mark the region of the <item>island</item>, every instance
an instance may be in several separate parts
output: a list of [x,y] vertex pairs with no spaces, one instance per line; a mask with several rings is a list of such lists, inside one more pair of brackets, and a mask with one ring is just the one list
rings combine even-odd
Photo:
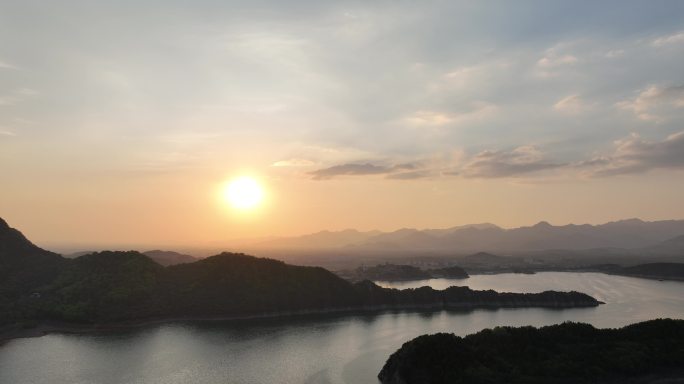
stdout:
[[539,328],[529,327],[499,327],[463,337],[445,333],[420,336],[406,343],[390,356],[378,376],[382,384],[448,384],[471,383],[549,384],[574,383],[684,383],[684,320],[658,319],[626,326],[620,329],[597,329],[590,325],[579,323],[567,323]]
[[183,320],[230,319],[296,315],[320,313],[364,312],[386,310],[426,310],[517,307],[568,308],[597,306],[601,303],[584,293],[548,291],[532,294],[472,290],[466,287],[451,287],[444,290],[435,290],[429,287],[402,290],[383,288],[368,280],[352,283],[323,268],[289,265],[281,261],[235,253],[223,253],[190,263],[163,266],[138,251],[117,252],[111,251],[97,252],[70,259],[36,247],[18,231],[0,220],[0,334],[10,335],[20,329],[42,329],[46,331],[82,326],[90,328],[134,325],[144,323]]

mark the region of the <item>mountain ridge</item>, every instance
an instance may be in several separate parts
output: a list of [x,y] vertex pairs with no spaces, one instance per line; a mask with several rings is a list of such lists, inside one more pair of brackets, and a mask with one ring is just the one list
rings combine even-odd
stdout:
[[[343,249],[349,251],[383,251],[398,250],[473,253],[474,252],[514,252],[558,249],[569,250],[581,250],[605,248],[634,249],[648,248],[678,236],[684,236],[684,220],[645,221],[637,218],[630,218],[596,225],[582,224],[553,225],[546,221],[541,221],[533,225],[505,229],[489,223],[466,225],[442,229],[426,229],[404,228],[389,232],[373,231],[361,232],[353,230],[337,231],[324,231],[312,234],[252,244],[257,248]],[[349,237],[349,231],[354,231],[356,237]]]

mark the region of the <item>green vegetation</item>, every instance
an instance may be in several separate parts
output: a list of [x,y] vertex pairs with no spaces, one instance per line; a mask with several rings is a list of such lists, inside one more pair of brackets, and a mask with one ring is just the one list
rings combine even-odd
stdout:
[[628,382],[645,376],[664,377],[669,376],[684,377],[684,320],[659,319],[635,324],[619,329],[597,329],[588,324],[570,323],[539,328],[529,327],[499,327],[482,331],[463,338],[447,333],[420,336],[406,343],[387,360],[378,377],[385,384],[405,383],[438,384],[521,383],[532,384],[618,382]]

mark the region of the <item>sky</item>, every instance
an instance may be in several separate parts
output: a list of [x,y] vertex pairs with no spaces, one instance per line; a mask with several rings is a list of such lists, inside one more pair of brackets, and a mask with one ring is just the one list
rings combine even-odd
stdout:
[[[684,2],[678,1],[286,1],[64,1],[0,0],[0,216],[39,244],[116,244],[201,245],[254,237],[289,236],[322,230],[361,229],[438,228],[488,221],[508,228],[546,220],[553,224],[598,223],[634,217],[650,220],[684,219]],[[221,197],[224,183],[241,176],[253,177],[264,188],[264,203],[249,212],[233,210]]]

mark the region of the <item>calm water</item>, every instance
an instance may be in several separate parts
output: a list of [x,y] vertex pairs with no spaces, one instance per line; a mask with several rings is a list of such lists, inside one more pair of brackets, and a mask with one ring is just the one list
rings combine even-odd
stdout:
[[658,317],[684,318],[684,282],[664,282],[591,273],[540,273],[535,275],[507,274],[474,276],[466,280],[437,279],[406,283],[380,283],[386,286],[401,288],[429,285],[438,289],[453,285],[467,285],[473,288],[515,292],[536,292],[548,289],[583,291],[607,303],[597,308],[561,310],[523,309],[479,310],[464,312],[445,311],[428,313],[384,313],[375,315],[322,317],[300,319],[194,324],[173,324],[108,335],[50,335],[38,338],[14,340],[0,347],[0,384],[47,383],[223,383],[319,383],[378,384],[376,376],[388,356],[406,341],[424,333],[451,332],[463,335],[496,325],[549,325],[569,320],[587,322],[599,327],[615,327]]

